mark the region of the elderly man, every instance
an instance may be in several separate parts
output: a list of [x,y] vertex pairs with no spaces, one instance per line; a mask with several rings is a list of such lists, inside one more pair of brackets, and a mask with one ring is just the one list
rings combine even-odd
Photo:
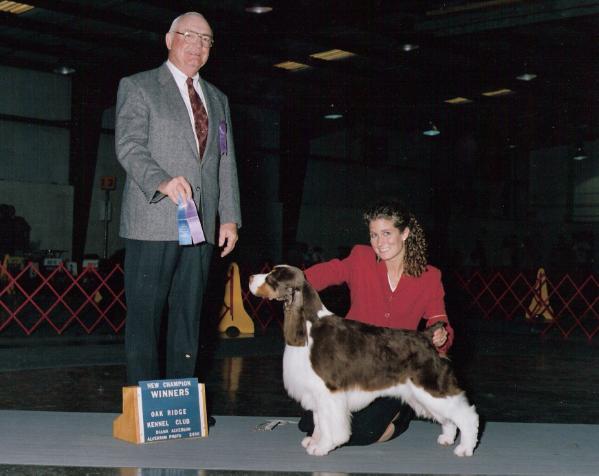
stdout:
[[[135,385],[143,379],[194,377],[198,351],[200,315],[213,247],[218,244],[223,258],[235,248],[241,223],[238,183],[228,98],[214,86],[199,76],[198,71],[207,63],[213,42],[213,32],[205,18],[197,12],[188,12],[175,19],[165,37],[169,60],[156,69],[139,73],[121,80],[117,97],[115,141],[117,156],[127,175],[124,191],[119,234],[125,239],[125,289],[128,308],[125,339],[128,384]],[[177,212],[179,200],[193,199],[207,241],[191,246],[181,246],[178,241]],[[158,347],[161,317],[168,303],[168,321],[166,343],[166,374],[162,376],[159,368]],[[217,216],[220,224],[216,238]]]

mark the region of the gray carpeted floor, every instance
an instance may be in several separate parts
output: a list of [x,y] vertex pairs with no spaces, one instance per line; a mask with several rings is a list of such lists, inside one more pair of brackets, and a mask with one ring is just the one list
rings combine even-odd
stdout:
[[215,470],[342,472],[353,473],[409,473],[479,475],[598,475],[599,466],[599,425],[536,424],[488,422],[478,448],[472,458],[459,458],[453,455],[452,449],[438,446],[436,442],[439,426],[430,422],[414,421],[408,431],[409,437],[367,447],[343,447],[324,457],[309,457],[300,445],[301,434],[294,424],[283,424],[270,431],[257,431],[256,426],[270,419],[262,417],[217,416],[217,425],[212,428],[208,438],[136,445],[112,439],[112,424],[115,414],[11,411],[0,411],[0,459],[4,464],[111,467],[181,468]]

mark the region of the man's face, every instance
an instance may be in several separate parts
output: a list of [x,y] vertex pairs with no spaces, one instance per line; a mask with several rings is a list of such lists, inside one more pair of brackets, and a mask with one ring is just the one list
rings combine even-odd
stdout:
[[[202,45],[202,42],[198,40],[192,43],[187,43],[183,35],[173,32],[166,33],[166,44],[169,51],[168,59],[172,63],[189,77],[195,75],[204,65],[207,61],[210,53],[210,48]],[[196,15],[189,15],[181,18],[176,24],[175,29],[178,32],[183,33],[187,31],[212,37],[212,31],[209,25],[204,18]]]

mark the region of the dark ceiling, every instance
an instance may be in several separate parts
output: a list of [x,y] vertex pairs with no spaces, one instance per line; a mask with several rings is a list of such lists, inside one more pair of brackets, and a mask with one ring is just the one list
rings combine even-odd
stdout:
[[[175,15],[190,10],[202,12],[213,27],[216,42],[209,62],[202,74],[226,92],[234,103],[251,104],[277,109],[291,105],[313,115],[315,123],[331,102],[345,110],[347,118],[360,113],[379,126],[392,124],[410,131],[431,119],[449,133],[470,127],[498,142],[524,141],[531,147],[596,139],[599,134],[597,121],[599,41],[599,2],[579,0],[478,0],[280,0],[272,2],[273,12],[259,15],[246,12],[243,0],[78,0],[26,0],[36,8],[19,15],[0,13],[0,64],[49,71],[62,64],[76,68],[75,78],[95,78],[107,102],[114,100],[117,78],[159,65],[166,56],[163,37]],[[335,48],[354,52],[354,57],[338,61],[324,61],[310,58],[310,54]],[[293,73],[272,67],[288,59],[308,64],[311,68]],[[482,96],[481,92],[504,87],[515,91],[510,95],[492,98]],[[456,96],[468,97],[473,103],[452,107],[443,101]],[[525,72],[538,75],[529,83],[515,78]],[[419,45],[414,51],[403,50],[406,43]]]

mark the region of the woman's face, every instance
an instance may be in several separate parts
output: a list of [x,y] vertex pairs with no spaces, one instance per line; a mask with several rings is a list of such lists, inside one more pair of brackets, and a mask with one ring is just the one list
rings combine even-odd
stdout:
[[404,242],[407,238],[410,230],[406,227],[402,233],[394,224],[393,220],[383,218],[379,218],[369,222],[370,242],[372,247],[378,257],[383,261],[396,260],[403,260],[405,253],[405,246]]

